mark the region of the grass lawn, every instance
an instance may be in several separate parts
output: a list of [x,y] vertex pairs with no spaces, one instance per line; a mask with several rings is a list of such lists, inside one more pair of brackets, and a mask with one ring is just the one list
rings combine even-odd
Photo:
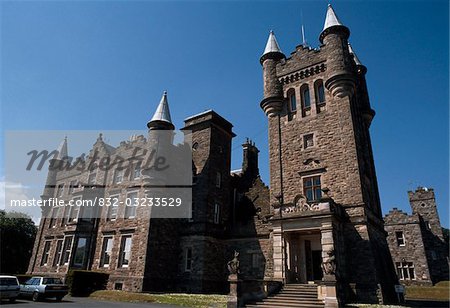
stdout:
[[159,294],[139,293],[111,290],[103,290],[99,291],[96,291],[89,296],[97,299],[127,302],[148,302],[177,305],[186,307],[201,308],[211,307],[218,308],[226,307],[227,297],[226,295],[214,295],[192,294]]
[[424,286],[410,286],[406,287],[406,300],[419,299],[442,300],[449,300],[449,293],[450,281],[442,281],[433,286],[428,287]]

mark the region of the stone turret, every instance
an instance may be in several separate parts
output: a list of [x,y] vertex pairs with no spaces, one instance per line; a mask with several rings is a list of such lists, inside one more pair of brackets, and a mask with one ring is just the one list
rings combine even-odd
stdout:
[[285,59],[285,56],[282,52],[277,42],[274,32],[270,31],[269,37],[263,54],[260,59],[260,63],[262,64],[263,68],[264,90],[264,98],[260,104],[261,107],[268,116],[274,116],[281,112],[283,104],[283,89],[277,77],[277,72],[276,67],[280,60]]
[[341,22],[334,11],[331,5],[329,5],[327,11],[324,27],[319,37],[320,42],[324,44],[324,48],[328,51],[327,68],[327,78],[325,82],[325,87],[331,91],[332,95],[341,98],[346,96],[350,96],[354,93],[355,79],[352,69],[353,67],[350,54],[348,47],[348,39],[351,31],[345,26]]

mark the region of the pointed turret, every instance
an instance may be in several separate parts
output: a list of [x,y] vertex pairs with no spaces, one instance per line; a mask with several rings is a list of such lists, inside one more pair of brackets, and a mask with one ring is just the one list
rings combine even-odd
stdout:
[[361,62],[354,51],[350,43],[348,45],[350,55],[354,56],[353,57],[353,59],[357,67],[358,72],[361,73],[365,74],[367,71],[367,69]]
[[274,32],[270,31],[268,40],[263,54],[260,59],[260,62],[263,67],[264,89],[264,98],[260,104],[266,115],[273,116],[280,113],[282,109],[284,99],[283,96],[283,92],[281,84],[278,79],[277,74],[277,65],[281,59],[285,59],[285,56],[282,52],[277,42]]
[[265,60],[271,58],[269,59],[279,60],[285,58],[285,56],[282,52],[279,46],[274,33],[271,29],[263,54],[260,59],[260,63],[262,64]]
[[325,36],[326,36],[331,32],[339,31],[343,33],[346,37],[346,40],[349,36],[350,32],[348,28],[342,24],[342,23],[337,16],[331,4],[329,4],[327,10],[324,26],[319,38],[320,42],[323,43],[323,40]]
[[174,126],[171,119],[168,101],[167,96],[167,91],[165,91],[155,112],[153,116],[149,122],[147,123],[147,127],[150,129],[154,129],[173,130]]
[[63,160],[68,158],[68,152],[67,139],[67,135],[62,142],[60,144],[57,150],[58,153],[55,155],[55,159],[59,160]]

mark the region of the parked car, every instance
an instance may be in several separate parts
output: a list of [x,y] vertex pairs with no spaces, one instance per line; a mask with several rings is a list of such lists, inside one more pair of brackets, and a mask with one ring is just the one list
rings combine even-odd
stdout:
[[33,277],[20,286],[20,296],[27,297],[31,297],[32,300],[35,301],[46,298],[56,298],[57,301],[61,301],[64,296],[68,294],[68,287],[64,284],[60,278],[52,277],[48,277],[36,276],[38,277]]
[[13,276],[9,276],[1,275],[0,278],[0,298],[1,300],[5,299],[9,299],[10,302],[14,302],[18,296],[19,294],[20,286],[19,288],[19,283],[17,277]]

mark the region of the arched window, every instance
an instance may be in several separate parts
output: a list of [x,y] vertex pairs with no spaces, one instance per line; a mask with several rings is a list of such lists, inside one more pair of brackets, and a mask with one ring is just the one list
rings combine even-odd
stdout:
[[289,89],[288,91],[289,109],[291,112],[295,112],[297,109],[297,102],[296,98],[295,91],[294,89]]
[[311,105],[309,88],[307,84],[306,84],[301,87],[301,96],[302,108],[302,112],[303,116],[309,115],[310,113]]
[[318,80],[317,82],[316,80],[315,92],[316,90],[316,98],[317,104],[321,104],[325,103],[325,94],[323,82],[322,80]]

